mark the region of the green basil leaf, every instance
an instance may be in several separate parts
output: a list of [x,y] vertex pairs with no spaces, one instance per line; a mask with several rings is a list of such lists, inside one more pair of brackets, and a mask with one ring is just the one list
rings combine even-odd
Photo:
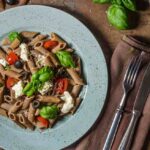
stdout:
[[122,5],[122,0],[111,0],[112,5],[113,4]]
[[62,66],[66,67],[70,67],[75,68],[75,63],[74,63],[70,53],[66,51],[58,51],[56,54],[56,55],[58,58]]
[[40,110],[40,116],[46,119],[55,119],[57,117],[59,110],[57,107],[58,106],[52,105],[50,106],[43,106]]
[[8,36],[8,37],[11,43],[12,42],[16,39],[16,38],[21,41],[21,38],[18,32],[10,32]]
[[110,0],[93,0],[94,3],[98,3],[102,4],[106,3],[110,3]]
[[110,24],[118,29],[123,30],[127,29],[129,28],[128,21],[128,16],[125,8],[119,5],[114,4],[110,6],[107,11],[107,17]]
[[125,7],[132,11],[136,11],[136,4],[135,0],[122,0],[123,3]]

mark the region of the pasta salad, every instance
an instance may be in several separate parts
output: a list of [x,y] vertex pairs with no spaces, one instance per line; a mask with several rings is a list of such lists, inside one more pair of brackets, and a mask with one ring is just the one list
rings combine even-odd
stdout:
[[23,128],[28,128],[34,130],[36,127],[42,129],[46,129],[51,127],[64,116],[74,113],[78,107],[81,101],[79,94],[84,82],[81,76],[81,60],[79,56],[75,54],[73,49],[70,48],[68,43],[61,38],[55,33],[51,33],[49,37],[49,35],[40,34],[39,32],[23,31],[19,33],[15,31],[10,33],[9,33],[8,37],[4,38],[1,42],[0,53],[0,115],[7,117]]

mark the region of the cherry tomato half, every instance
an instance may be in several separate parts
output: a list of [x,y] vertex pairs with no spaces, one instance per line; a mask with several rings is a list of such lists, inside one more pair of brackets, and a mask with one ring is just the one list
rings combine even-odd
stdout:
[[49,125],[49,121],[46,119],[40,116],[39,117],[38,115],[37,120],[43,124],[47,129]]
[[58,79],[56,82],[56,87],[55,92],[59,94],[63,94],[65,90],[66,91],[68,87],[68,79],[66,78],[60,78],[62,79]]
[[58,43],[57,41],[47,40],[49,41],[45,41],[43,46],[44,46],[45,49],[52,49],[59,44]]
[[6,81],[6,86],[9,90],[17,81],[17,80],[13,78],[9,77],[8,77]]
[[18,56],[13,52],[10,52],[7,56],[6,58],[8,63],[11,65],[13,64],[18,60],[19,60]]

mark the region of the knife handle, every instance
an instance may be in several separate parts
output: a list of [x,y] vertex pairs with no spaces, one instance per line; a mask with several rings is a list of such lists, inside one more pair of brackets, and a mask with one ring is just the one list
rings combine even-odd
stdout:
[[103,150],[110,150],[114,140],[118,127],[122,117],[123,110],[118,108],[113,120],[112,124],[107,137],[106,140],[105,144],[104,145]]
[[129,149],[131,144],[133,135],[135,130],[136,125],[140,115],[140,112],[138,111],[133,111],[132,113],[132,117],[128,127],[121,142],[119,146],[119,149],[117,150],[125,150]]

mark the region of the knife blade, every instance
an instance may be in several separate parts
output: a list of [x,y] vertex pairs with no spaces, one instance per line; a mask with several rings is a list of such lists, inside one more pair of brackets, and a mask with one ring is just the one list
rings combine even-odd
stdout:
[[144,74],[142,82],[141,82],[139,90],[137,95],[136,100],[134,103],[134,104],[132,112],[132,117],[128,127],[120,144],[119,149],[120,150],[124,150],[129,149],[131,144],[133,135],[135,130],[136,125],[145,105],[145,103],[147,99],[150,92],[150,63],[149,63]]

